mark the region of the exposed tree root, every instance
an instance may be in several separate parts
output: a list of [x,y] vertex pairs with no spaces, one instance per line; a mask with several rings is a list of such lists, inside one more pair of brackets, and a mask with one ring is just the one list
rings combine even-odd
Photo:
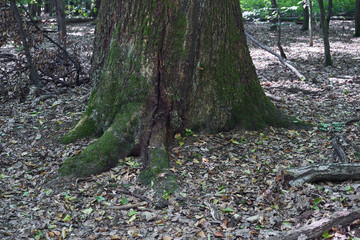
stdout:
[[282,236],[271,237],[270,240],[287,240],[308,239],[313,239],[319,237],[321,237],[324,232],[328,230],[332,227],[342,226],[346,226],[358,219],[360,219],[360,208],[352,211],[344,211],[335,213],[333,216],[325,218],[311,224],[302,227],[298,229],[295,229]]
[[[123,158],[130,154],[137,145],[135,142],[135,134],[134,127],[136,130],[137,124],[136,117],[137,113],[135,112],[133,116],[124,114],[117,117],[111,126],[97,141],[86,148],[79,154],[71,158],[66,159],[59,171],[63,175],[73,175],[79,177],[85,177],[106,171],[113,167],[117,164],[119,159]],[[80,122],[69,134],[71,135],[64,140],[73,140],[75,136],[79,136],[81,134],[81,130],[86,130],[86,125]]]
[[347,125],[351,125],[353,123],[360,122],[360,118],[356,118],[349,120],[344,124]]

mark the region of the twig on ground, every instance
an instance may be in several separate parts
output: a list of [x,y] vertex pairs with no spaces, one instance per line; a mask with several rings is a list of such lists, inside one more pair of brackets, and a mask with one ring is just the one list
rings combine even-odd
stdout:
[[138,208],[142,206],[144,206],[148,203],[143,202],[141,203],[128,205],[118,206],[107,206],[108,209],[119,210],[125,210],[133,208]]

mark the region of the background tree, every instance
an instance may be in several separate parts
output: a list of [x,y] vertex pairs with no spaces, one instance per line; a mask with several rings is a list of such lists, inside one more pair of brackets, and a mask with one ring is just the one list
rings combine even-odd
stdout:
[[272,31],[277,30],[278,14],[279,13],[278,8],[276,1],[277,0],[271,0],[271,8],[270,17],[271,21],[270,30]]
[[313,46],[313,21],[314,17],[313,12],[312,0],[305,0],[307,1],[307,5],[309,10],[309,28],[308,26],[309,32],[309,46]]
[[[287,58],[285,53],[281,45],[281,17],[280,13],[276,0],[271,0],[272,10],[274,16],[273,16],[276,22],[275,23],[275,28],[277,31],[277,45],[279,49],[281,57],[285,59]],[[271,26],[273,26],[274,23],[273,22]]]
[[44,12],[49,14],[51,16],[53,15],[55,7],[55,0],[44,0]]
[[21,39],[25,54],[28,66],[30,73],[30,78],[32,82],[36,87],[40,88],[42,84],[41,83],[36,69],[34,66],[32,59],[26,33],[25,33],[23,24],[23,20],[20,15],[19,11],[16,4],[16,0],[10,0],[10,8],[13,14],[13,16],[18,26],[18,29],[19,35]]
[[120,158],[139,153],[143,162],[144,169],[139,177],[146,183],[155,182],[159,189],[173,189],[176,185],[174,180],[165,170],[169,165],[168,147],[175,133],[184,134],[185,130],[213,132],[224,131],[239,127],[255,129],[270,125],[285,125],[289,123],[289,119],[283,116],[266,97],[259,83],[248,49],[238,0],[212,1],[159,1],[149,0],[141,2],[112,0],[102,1],[97,23],[91,77],[94,86],[89,103],[88,108],[79,122],[63,139],[63,143],[69,143],[80,137],[90,136],[96,134],[100,138],[78,155],[65,161],[60,170],[61,175],[73,175],[81,177],[99,173],[115,166]]
[[356,4],[355,17],[355,31],[354,36],[356,37],[360,37],[360,0],[356,0]]
[[31,1],[29,4],[29,11],[31,15],[32,16],[34,17],[42,15],[41,14],[41,9],[42,1],[38,0],[39,1]]
[[65,49],[66,47],[66,29],[65,12],[65,8],[63,0],[55,0],[56,12],[56,16],[60,41],[62,44]]
[[331,14],[332,0],[329,0],[328,5],[329,6],[328,9],[327,17],[325,17],[325,10],[323,2],[323,0],[318,0],[320,11],[320,19],[322,27],[323,36],[324,48],[324,55],[325,59],[324,62],[325,66],[331,66],[332,64],[331,54],[330,50],[329,35],[329,26],[330,18]]
[[302,6],[303,10],[303,22],[301,30],[303,31],[307,31],[309,28],[309,8],[307,4],[307,1],[305,0],[303,0]]

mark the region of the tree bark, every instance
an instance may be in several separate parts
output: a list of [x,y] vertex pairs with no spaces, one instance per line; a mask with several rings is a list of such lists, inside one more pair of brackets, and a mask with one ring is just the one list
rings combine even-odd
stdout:
[[355,17],[355,30],[354,37],[360,37],[360,0],[356,0],[356,4]]
[[101,136],[97,141],[75,157],[66,160],[59,171],[63,175],[86,176],[102,172],[116,165],[119,159],[139,152],[142,160],[144,169],[140,175],[141,180],[145,183],[155,182],[159,189],[175,190],[177,182],[166,169],[170,166],[168,150],[169,143],[176,133],[184,133],[186,128],[199,132],[218,132],[240,127],[254,129],[270,125],[285,125],[292,121],[279,112],[265,95],[260,86],[248,49],[238,0],[212,1],[208,0],[194,1],[149,1],[102,1],[97,23],[94,50],[92,61],[91,78],[94,86],[88,107],[82,119],[63,139],[63,143],[69,143],[80,137],[95,135]]
[[32,82],[36,87],[40,88],[42,84],[41,84],[37,71],[34,66],[32,60],[32,58],[27,40],[27,38],[26,34],[24,30],[23,23],[20,14],[16,5],[16,1],[14,0],[10,0],[10,8],[14,16],[15,21],[17,22],[19,34],[21,38],[24,49],[25,55],[30,73],[30,78]]
[[307,1],[307,5],[309,10],[309,46],[313,46],[313,18],[314,20],[313,11],[312,0],[305,0]]
[[[324,58],[325,56],[324,65],[327,66],[331,66],[332,64],[331,54],[330,50],[329,35],[329,25],[327,21],[325,19],[325,10],[323,2],[323,0],[318,0],[320,11],[320,20],[322,24],[323,39],[324,45]],[[333,1],[329,0],[329,9],[332,9],[331,8],[332,2]],[[328,13],[328,21],[330,21],[331,10]]]
[[309,8],[306,2],[306,0],[303,0],[303,24],[301,29],[302,31],[306,31],[309,30]]

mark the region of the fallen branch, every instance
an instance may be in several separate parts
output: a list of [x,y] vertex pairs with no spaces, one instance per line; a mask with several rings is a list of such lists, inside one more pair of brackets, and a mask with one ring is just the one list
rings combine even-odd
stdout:
[[108,209],[119,210],[125,210],[133,208],[138,208],[142,206],[144,206],[148,203],[144,203],[145,202],[141,203],[129,205],[117,206],[107,206]]
[[346,122],[345,125],[351,125],[351,124],[356,122],[360,122],[360,118],[354,118],[356,119],[352,119]]
[[269,93],[266,93],[266,96],[272,100],[274,101],[281,102],[283,101],[281,98],[276,96]]
[[151,200],[146,197],[142,195],[131,192],[127,190],[118,189],[117,192],[128,195],[135,197],[143,201],[145,201],[149,203],[151,203]]
[[293,66],[287,62],[286,62],[284,58],[283,58],[278,54],[273,51],[267,47],[263,45],[255,39],[247,32],[245,31],[246,36],[257,45],[261,48],[265,50],[279,58],[280,62],[285,66],[287,67],[295,73],[300,80],[306,80],[306,77],[299,73],[299,71]]
[[283,236],[279,236],[271,237],[270,240],[286,240],[309,239],[313,239],[319,237],[321,237],[324,232],[328,230],[332,227],[341,226],[347,226],[356,220],[360,218],[360,208],[352,211],[343,211],[335,213],[332,217],[328,217],[320,220],[311,224],[300,227],[302,228],[292,230]]
[[317,164],[296,168],[292,168],[285,170],[286,174],[286,178],[291,186],[298,186],[305,183],[310,183],[322,181],[335,181],[356,180],[360,180],[360,164],[348,163],[330,163],[325,165]]
[[0,54],[0,61],[3,62],[17,61],[16,56],[12,54]]
[[284,89],[292,93],[296,93],[301,92],[304,94],[317,94],[317,92],[316,91],[312,91],[304,89],[301,89],[296,87],[292,87],[288,88],[289,87],[284,87]]

